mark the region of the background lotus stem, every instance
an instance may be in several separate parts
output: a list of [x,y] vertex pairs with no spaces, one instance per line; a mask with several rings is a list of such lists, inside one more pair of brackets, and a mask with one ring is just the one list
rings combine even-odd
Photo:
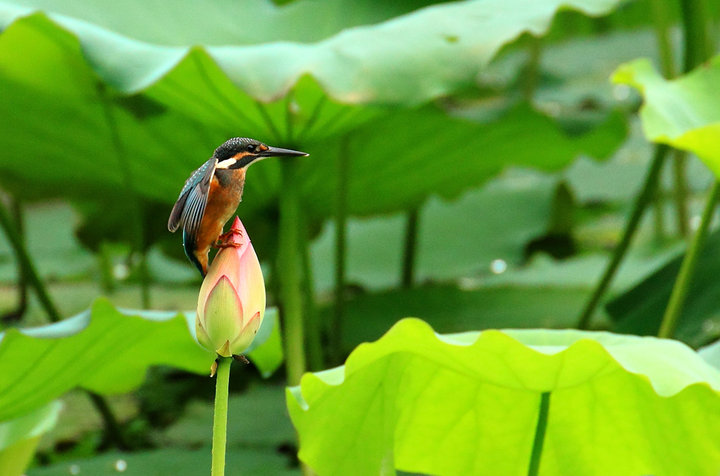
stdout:
[[279,201],[280,219],[279,217],[278,282],[281,312],[285,333],[284,339],[287,380],[289,385],[297,385],[306,368],[304,336],[303,307],[301,269],[302,254],[299,249],[301,229],[301,220],[300,201],[298,185],[297,165],[294,159],[281,159],[282,185]]
[[528,59],[525,65],[523,73],[523,82],[522,87],[523,97],[527,102],[531,103],[533,99],[539,80],[540,72],[540,61],[542,50],[541,38],[534,36],[529,37],[528,54]]
[[[16,308],[8,312],[4,315],[0,317],[0,322],[16,322],[22,319],[22,317],[27,309],[28,297],[28,284],[27,271],[22,261],[17,260],[17,269],[18,277],[17,281],[18,287],[18,302]],[[12,216],[20,241],[25,244],[22,207],[20,201],[10,196],[10,204],[12,212]]]
[[402,279],[401,283],[403,288],[409,288],[413,287],[415,279],[415,271],[417,248],[418,220],[419,218],[419,208],[415,208],[407,212],[407,219],[405,231],[405,236],[403,254],[403,258]]
[[653,222],[655,239],[657,243],[661,243],[665,241],[666,235],[665,231],[666,225],[665,226],[664,207],[665,203],[662,187],[658,185],[653,201]]
[[[671,19],[673,14],[670,10],[671,5],[665,0],[651,0],[652,21],[659,53],[662,73],[667,78],[674,78],[676,74],[676,65],[670,38]],[[676,157],[673,169],[674,175],[674,198],[679,235],[685,236],[683,230],[686,232],[687,216],[685,204],[687,197],[682,197],[683,185],[684,167]],[[662,184],[660,183],[654,199],[655,236],[660,242],[665,236],[664,213],[664,197],[662,191]]]
[[226,448],[229,381],[230,369],[233,358],[227,358],[219,357],[218,362],[216,380],[216,389],[214,407],[212,451],[212,465],[211,476],[224,476],[225,472],[225,460]]
[[528,469],[528,476],[537,476],[539,471],[548,419],[550,400],[550,392],[543,392],[540,397],[539,411],[534,440],[531,454],[531,458]]
[[[683,72],[688,73],[712,55],[712,42],[709,30],[709,10],[705,0],[681,0],[680,6],[684,37],[683,42],[684,55]],[[684,237],[688,235],[688,196],[686,171],[687,159],[685,152],[678,151],[673,162],[674,182],[674,195],[678,229],[679,234]]]
[[663,74],[666,78],[671,78],[675,76],[676,72],[675,62],[670,37],[670,30],[672,14],[670,10],[671,4],[665,0],[652,0],[651,5],[652,21],[655,32],[655,37],[657,42],[661,63],[661,67]]
[[150,298],[150,280],[147,262],[145,241],[143,208],[135,188],[131,170],[128,162],[117,122],[113,114],[111,99],[104,85],[98,84],[98,94],[113,146],[127,197],[126,199],[130,207],[130,223],[132,230],[133,250],[138,253],[140,259],[137,267],[140,285],[142,308],[147,309],[151,307]]
[[350,160],[348,146],[348,137],[344,136],[342,140],[338,157],[335,221],[335,269],[334,278],[335,282],[334,299],[334,306],[331,325],[329,331],[329,336],[332,364],[339,364],[342,360],[343,355],[342,342],[342,334],[344,315],[344,304],[346,269],[347,212],[348,189]]
[[307,227],[303,227],[299,248],[302,255],[303,292],[306,298],[304,302],[305,306],[307,345],[307,351],[308,363],[311,370],[320,370],[325,367],[323,346],[321,337],[322,333],[322,328],[317,310],[315,305],[314,296],[315,291],[309,242],[308,231]]
[[688,226],[688,193],[686,167],[687,163],[687,158],[685,153],[681,151],[675,151],[673,158],[674,196],[676,215],[677,231],[680,236],[687,237],[689,233]]
[[715,208],[720,197],[720,182],[715,181],[712,186],[709,197],[702,215],[700,226],[695,234],[682,262],[680,270],[672,291],[669,302],[663,317],[658,336],[670,339],[674,334],[692,279],[692,275],[695,269],[699,255],[709,232],[709,227],[713,217]]
[[51,298],[39,276],[36,268],[27,250],[20,234],[13,222],[11,215],[4,204],[0,200],[0,225],[8,238],[21,268],[25,269],[27,281],[34,289],[40,303],[51,322],[56,322],[61,320],[61,315]]
[[660,173],[669,149],[664,145],[657,145],[641,191],[636,197],[633,206],[630,217],[626,225],[621,238],[602,276],[585,306],[580,316],[577,327],[581,329],[587,329],[593,314],[602,297],[606,291],[615,275],[620,264],[624,258],[646,208],[654,196],[659,180]]
[[130,449],[124,438],[120,425],[106,399],[102,396],[94,392],[88,391],[86,392],[96,409],[100,413],[104,423],[105,431],[105,440],[121,450],[126,451]]

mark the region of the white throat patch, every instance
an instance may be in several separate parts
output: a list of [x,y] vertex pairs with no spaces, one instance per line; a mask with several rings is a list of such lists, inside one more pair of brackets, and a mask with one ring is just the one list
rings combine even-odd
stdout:
[[226,169],[233,165],[237,162],[237,160],[233,158],[229,158],[231,159],[227,159],[220,162],[216,165],[216,168],[221,169]]

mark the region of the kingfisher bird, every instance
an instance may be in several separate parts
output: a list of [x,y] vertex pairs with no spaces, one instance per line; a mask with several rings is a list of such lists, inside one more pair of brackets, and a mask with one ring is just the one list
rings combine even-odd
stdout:
[[305,152],[269,146],[255,139],[238,137],[230,139],[218,147],[210,158],[187,179],[171,212],[168,223],[168,230],[174,232],[182,226],[184,251],[188,258],[198,269],[204,278],[207,272],[209,250],[221,236],[224,226],[234,213],[242,198],[246,171],[251,164],[268,157],[308,156]]

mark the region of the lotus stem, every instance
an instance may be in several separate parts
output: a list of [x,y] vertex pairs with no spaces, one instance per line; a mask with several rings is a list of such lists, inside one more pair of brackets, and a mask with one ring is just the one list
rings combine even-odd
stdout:
[[27,279],[30,285],[34,288],[39,301],[51,322],[57,322],[61,320],[61,315],[51,298],[47,290],[39,276],[36,268],[27,250],[20,234],[13,222],[11,215],[4,204],[0,200],[0,224],[9,240],[11,245],[20,264],[19,266],[25,270]]
[[225,462],[227,434],[228,397],[229,387],[229,381],[230,369],[232,361],[231,357],[226,358],[220,357],[218,361],[216,380],[216,389],[214,405],[213,431],[212,448],[212,463],[211,476],[224,476],[225,472]]
[[[681,0],[680,6],[684,37],[683,42],[684,53],[683,72],[688,73],[710,57],[712,52],[712,42],[709,27],[709,9],[705,0]],[[674,163],[675,192],[674,194],[679,234],[684,237],[688,236],[688,196],[686,170],[687,160],[685,152],[678,151]]]
[[133,249],[141,256],[138,269],[141,292],[141,306],[146,309],[150,307],[150,282],[146,254],[143,211],[138,194],[135,189],[131,170],[129,165],[117,122],[113,113],[111,99],[104,84],[98,84],[98,94],[103,110],[111,141],[113,146],[129,204],[131,213],[130,221],[132,229]]
[[581,314],[577,325],[578,329],[587,329],[596,308],[610,284],[627,252],[645,210],[654,197],[659,180],[660,173],[669,149],[664,145],[657,145],[641,191],[636,197],[633,206],[630,217],[626,225],[621,238],[603,274]]
[[714,181],[702,217],[700,225],[691,242],[682,262],[679,274],[673,287],[668,305],[664,314],[658,334],[659,337],[670,338],[674,335],[691,282],[698,258],[706,240],[720,194],[720,182]]
[[[674,78],[676,74],[676,65],[670,38],[670,31],[672,14],[669,3],[665,0],[652,0],[650,5],[657,44],[661,62],[661,68],[663,75],[667,78]],[[687,229],[687,218],[686,197],[682,197],[682,188],[683,165],[679,163],[676,157],[673,169],[674,173],[674,198],[678,228],[680,236],[685,236]],[[655,210],[655,235],[659,242],[665,237],[664,210],[664,197],[659,189],[655,196],[654,204]]]
[[544,443],[549,411],[551,392],[543,392],[540,397],[539,411],[535,434],[527,476],[538,476],[540,465]]
[[403,254],[402,282],[402,287],[407,288],[413,287],[415,279],[415,270],[417,250],[418,218],[419,220],[419,208],[415,208],[407,212],[407,218]]
[[107,401],[103,396],[91,391],[86,391],[86,392],[96,409],[100,414],[103,420],[105,428],[105,436],[108,442],[112,442],[116,448],[125,451],[129,450],[130,448],[127,443],[126,443],[119,423]]
[[307,227],[304,227],[299,248],[302,254],[303,292],[305,296],[305,306],[308,360],[310,369],[316,371],[324,368],[324,351],[321,337],[322,333],[322,328],[317,310],[315,304],[314,295],[315,291],[314,286],[314,281],[310,251],[308,232]]
[[676,151],[673,158],[674,196],[678,234],[682,237],[686,237],[689,235],[688,222],[688,193],[686,167],[687,163],[687,155],[682,151]]
[[343,355],[342,342],[344,311],[344,304],[346,271],[347,209],[349,173],[350,160],[348,146],[348,137],[344,136],[342,140],[338,160],[335,220],[335,269],[334,278],[335,282],[334,299],[334,306],[329,338],[333,364],[339,364],[342,360]]
[[282,191],[279,203],[280,215],[279,224],[278,281],[280,304],[285,332],[284,341],[285,347],[287,380],[289,385],[297,385],[306,368],[306,361],[304,343],[304,331],[301,268],[302,254],[299,249],[301,229],[301,213],[300,209],[297,167],[294,159],[282,159],[281,163],[282,179]]
[[[20,260],[17,260],[17,267],[18,277],[17,281],[18,287],[18,302],[16,308],[8,312],[4,315],[0,316],[0,322],[7,322],[20,321],[27,309],[28,299],[28,281],[26,268]],[[12,211],[12,216],[18,236],[21,242],[25,243],[22,207],[20,201],[10,196],[10,203]]]
[[528,51],[528,59],[526,63],[523,78],[522,90],[524,99],[531,104],[539,81],[540,69],[540,61],[542,50],[542,41],[539,37],[531,36],[529,40]]

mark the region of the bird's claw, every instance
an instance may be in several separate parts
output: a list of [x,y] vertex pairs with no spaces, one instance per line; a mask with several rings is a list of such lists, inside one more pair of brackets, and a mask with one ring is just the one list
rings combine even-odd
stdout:
[[237,243],[232,240],[233,235],[238,234],[242,236],[242,232],[235,230],[231,230],[227,232],[220,235],[217,240],[213,245],[214,248],[220,249],[228,247],[233,247],[237,248],[242,246],[242,243]]

